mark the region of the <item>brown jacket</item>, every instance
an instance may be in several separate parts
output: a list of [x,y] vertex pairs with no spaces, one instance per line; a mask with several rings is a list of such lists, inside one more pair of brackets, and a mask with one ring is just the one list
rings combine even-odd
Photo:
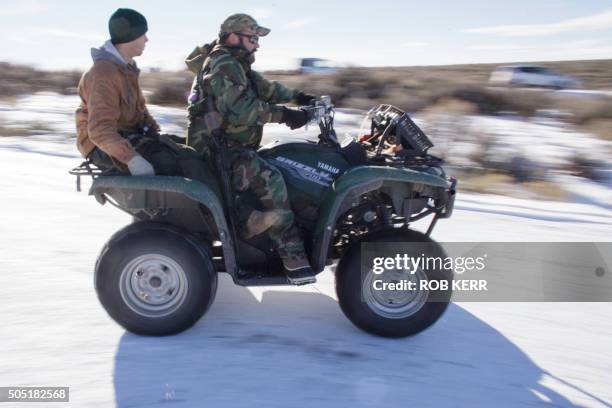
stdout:
[[137,154],[128,141],[117,132],[122,130],[127,131],[138,130],[141,126],[146,125],[159,131],[159,127],[146,108],[145,100],[138,82],[139,70],[135,65],[123,63],[117,52],[109,52],[107,44],[99,49],[92,49],[93,67],[87,72],[83,74],[78,87],[81,102],[76,111],[77,146],[83,157],[87,156],[96,146],[119,162],[126,163]]

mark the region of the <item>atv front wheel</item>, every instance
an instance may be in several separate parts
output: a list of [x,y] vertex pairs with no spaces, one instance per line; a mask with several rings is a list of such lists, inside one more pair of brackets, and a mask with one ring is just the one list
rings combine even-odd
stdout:
[[[351,246],[340,260],[336,272],[336,290],[340,306],[345,315],[358,327],[370,333],[387,337],[404,337],[418,333],[429,327],[439,319],[447,307],[452,293],[451,287],[452,271],[441,269],[418,269],[411,274],[404,270],[391,270],[382,275],[376,275],[373,271],[372,265],[362,265],[362,243],[400,243],[409,256],[439,257],[443,259],[447,256],[441,246],[422,233],[410,230],[392,230],[369,236]],[[406,281],[417,282],[415,290],[376,291],[372,282],[381,277],[388,283]],[[448,281],[449,290],[419,290],[419,281],[432,281]],[[393,257],[397,254],[390,252],[377,254],[383,257]],[[413,251],[419,253],[411,253],[410,243],[419,243]]]
[[95,284],[99,300],[108,313],[116,322],[133,333],[147,335],[168,335],[178,333],[190,327],[198,321],[212,303],[217,289],[217,275],[214,269],[211,255],[208,248],[185,233],[168,225],[152,222],[139,222],[130,225],[114,235],[103,248],[96,265]]

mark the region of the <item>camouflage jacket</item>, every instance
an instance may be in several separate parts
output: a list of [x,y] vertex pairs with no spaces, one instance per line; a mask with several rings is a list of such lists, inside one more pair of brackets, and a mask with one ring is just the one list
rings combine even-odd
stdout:
[[283,107],[277,104],[290,102],[298,92],[275,81],[269,81],[252,69],[245,50],[220,44],[216,42],[196,48],[186,60],[187,67],[196,74],[188,102],[189,117],[188,144],[203,153],[203,138],[209,135],[215,127],[223,127],[226,137],[243,146],[255,148],[259,146],[262,137],[263,125],[270,122],[280,122]]

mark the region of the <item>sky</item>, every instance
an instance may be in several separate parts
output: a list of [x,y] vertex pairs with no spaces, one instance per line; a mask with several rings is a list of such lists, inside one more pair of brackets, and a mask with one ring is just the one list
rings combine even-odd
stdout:
[[326,58],[339,63],[364,66],[402,66],[596,59],[612,59],[612,1],[597,1],[519,0],[504,2],[495,0],[393,1],[386,0],[362,1],[305,0],[300,2],[273,0],[246,1],[136,0],[87,2],[72,0],[0,0],[0,61],[29,64],[44,69],[85,69],[91,65],[90,48],[100,46],[108,37],[108,18],[119,7],[133,8],[145,15],[149,23],[148,42],[144,54],[136,60],[141,68],[183,69],[184,59],[195,46],[212,41],[217,35],[221,23],[230,13],[245,12],[253,15],[261,25],[272,29],[271,33],[261,40],[255,68],[260,70],[295,68],[297,59],[304,57]]

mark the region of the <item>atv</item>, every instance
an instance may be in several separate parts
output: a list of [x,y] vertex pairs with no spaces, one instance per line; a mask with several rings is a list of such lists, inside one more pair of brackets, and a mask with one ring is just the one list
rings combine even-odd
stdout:
[[[345,315],[358,327],[370,333],[388,337],[403,337],[420,332],[438,320],[450,302],[451,289],[418,289],[410,291],[377,290],[370,284],[375,277],[371,262],[364,262],[366,245],[374,245],[380,256],[390,244],[400,245],[406,253],[445,258],[445,251],[429,237],[438,219],[451,217],[457,180],[445,175],[442,160],[426,152],[433,144],[406,113],[391,105],[381,105],[368,112],[359,137],[339,142],[333,126],[335,109],[329,97],[321,97],[313,106],[303,107],[321,130],[317,141],[277,141],[259,148],[258,153],[281,171],[286,183],[291,203],[313,269],[317,274],[336,262],[335,277],[338,302]],[[95,266],[94,284],[100,301],[110,316],[128,331],[143,335],[169,335],[184,331],[198,321],[212,304],[217,290],[217,273],[228,273],[236,285],[289,285],[280,260],[264,233],[246,240],[238,235],[233,209],[237,205],[250,205],[249,196],[236,196],[229,188],[228,165],[224,160],[223,135],[212,135],[214,159],[206,182],[171,176],[136,176],[103,173],[87,162],[72,170],[80,190],[80,176],[90,175],[93,179],[89,193],[101,204],[109,203],[133,216],[133,222],[113,235],[102,249]],[[387,280],[392,283],[407,279],[452,281],[452,270],[440,269],[410,271],[396,268]],[[411,224],[427,216],[433,217],[426,233],[410,229]]]

